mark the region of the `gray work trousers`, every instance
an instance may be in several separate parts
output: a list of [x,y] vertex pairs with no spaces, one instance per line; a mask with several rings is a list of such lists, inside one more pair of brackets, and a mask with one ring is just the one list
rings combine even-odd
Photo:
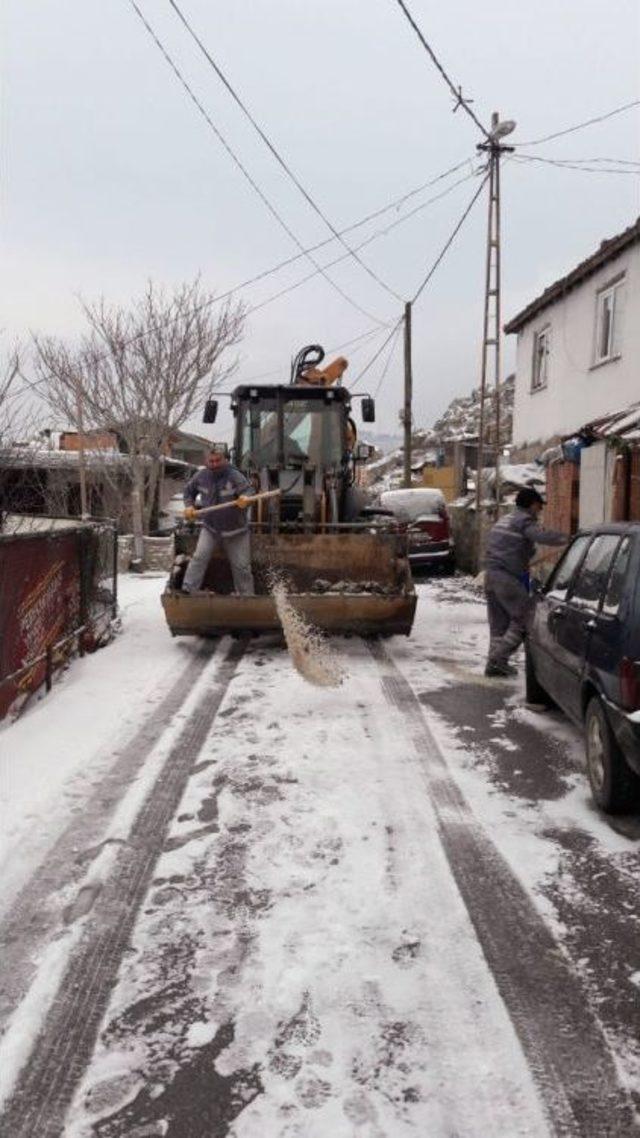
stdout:
[[183,583],[183,589],[188,592],[199,590],[214,550],[221,545],[229,561],[233,579],[234,589],[238,594],[253,595],[255,591],[250,556],[250,534],[248,528],[229,535],[220,534],[202,526],[196,548],[186,571]]
[[524,584],[516,578],[504,573],[488,570],[485,579],[485,588],[490,635],[490,641],[488,659],[490,663],[505,663],[525,639],[532,608],[532,600]]

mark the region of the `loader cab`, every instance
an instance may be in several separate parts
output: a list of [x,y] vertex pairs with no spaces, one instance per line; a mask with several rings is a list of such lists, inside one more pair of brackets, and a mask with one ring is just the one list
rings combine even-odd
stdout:
[[339,470],[348,446],[347,427],[350,399],[346,389],[324,389],[305,386],[270,386],[258,387],[239,386],[233,394],[232,407],[236,420],[235,443],[237,465],[245,471],[264,467],[294,470],[305,464],[325,472]]

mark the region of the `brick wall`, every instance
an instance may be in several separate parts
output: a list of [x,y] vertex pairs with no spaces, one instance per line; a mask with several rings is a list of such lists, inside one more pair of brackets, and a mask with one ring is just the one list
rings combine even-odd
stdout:
[[575,533],[578,525],[579,493],[579,464],[568,462],[551,463],[547,469],[546,502],[544,513],[544,525],[550,528]]

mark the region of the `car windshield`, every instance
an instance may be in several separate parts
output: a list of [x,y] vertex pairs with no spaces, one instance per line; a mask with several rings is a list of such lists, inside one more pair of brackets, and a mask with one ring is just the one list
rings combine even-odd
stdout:
[[[298,400],[286,400],[283,409],[283,449],[285,464],[293,465],[303,462],[326,467],[340,464],[343,455],[342,416],[340,404],[328,405],[317,400]],[[240,466],[252,466],[276,465],[278,461],[278,418],[274,400],[270,400],[267,405],[245,406],[240,410]]]
[[399,519],[409,522],[413,522],[419,519],[440,519],[445,505],[444,496],[440,490],[425,488],[387,491],[383,492],[380,499],[382,507],[392,511]]

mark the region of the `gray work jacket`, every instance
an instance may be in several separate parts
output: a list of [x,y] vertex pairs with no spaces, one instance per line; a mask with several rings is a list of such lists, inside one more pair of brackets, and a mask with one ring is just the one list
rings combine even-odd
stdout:
[[202,468],[195,473],[186,485],[183,493],[185,506],[194,506],[198,497],[198,509],[228,503],[228,508],[217,510],[203,516],[202,521],[205,527],[215,533],[230,535],[244,531],[247,527],[247,509],[243,510],[233,504],[238,495],[253,494],[253,487],[243,474],[233,466],[229,465],[222,470],[214,472],[207,467]]
[[485,567],[488,572],[498,571],[520,579],[527,571],[537,545],[559,546],[568,543],[569,535],[559,531],[542,529],[528,510],[517,507],[513,513],[503,515],[492,528],[488,535],[485,556]]

